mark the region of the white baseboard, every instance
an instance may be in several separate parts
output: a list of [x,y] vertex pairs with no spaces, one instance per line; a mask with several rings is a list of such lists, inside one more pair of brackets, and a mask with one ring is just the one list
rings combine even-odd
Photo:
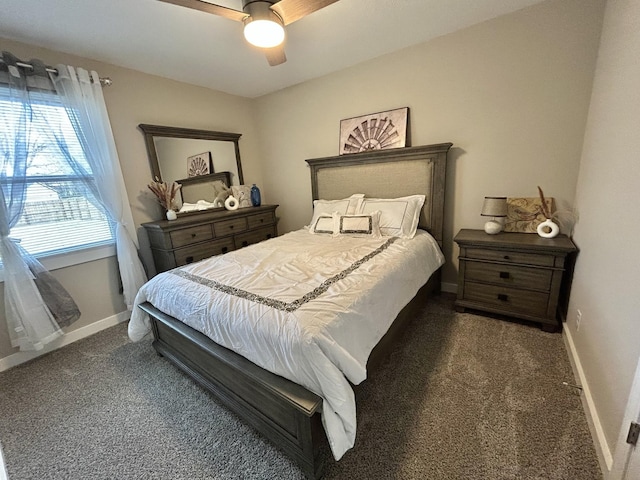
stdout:
[[43,349],[38,351],[21,351],[0,359],[0,372],[4,371],[33,359],[74,342],[92,335],[100,331],[123,322],[129,320],[131,312],[125,311],[95,322],[67,333],[45,345]]
[[450,283],[442,282],[441,285],[441,291],[449,293],[457,293],[457,283]]
[[605,436],[593,398],[573,340],[571,332],[568,328],[564,328],[562,335],[569,355],[569,359],[575,376],[578,383],[582,388],[581,400],[585,413],[600,465],[604,478],[607,478],[608,474],[611,470],[613,463],[613,457]]

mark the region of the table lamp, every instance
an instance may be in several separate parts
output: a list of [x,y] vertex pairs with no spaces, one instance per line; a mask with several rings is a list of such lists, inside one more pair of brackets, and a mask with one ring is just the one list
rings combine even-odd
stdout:
[[484,224],[484,229],[487,234],[497,234],[503,230],[503,225],[498,218],[503,218],[507,216],[507,206],[506,197],[485,197],[481,215],[482,216],[493,217]]

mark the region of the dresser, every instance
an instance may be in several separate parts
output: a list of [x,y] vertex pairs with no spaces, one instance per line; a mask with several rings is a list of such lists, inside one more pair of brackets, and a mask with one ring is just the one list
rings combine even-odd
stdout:
[[483,230],[463,229],[453,238],[460,248],[457,299],[455,303],[457,311],[463,311],[467,308],[495,313],[540,323],[545,331],[556,331],[560,328],[559,311],[566,307],[570,282],[570,271],[577,248],[567,236],[560,235],[552,239],[543,238],[535,234],[513,233],[486,234]]
[[158,273],[216,255],[222,254],[237,249],[277,236],[276,205],[265,205],[257,207],[249,207],[233,211],[219,210],[186,214],[173,221],[162,220],[142,224],[148,235],[156,270]]

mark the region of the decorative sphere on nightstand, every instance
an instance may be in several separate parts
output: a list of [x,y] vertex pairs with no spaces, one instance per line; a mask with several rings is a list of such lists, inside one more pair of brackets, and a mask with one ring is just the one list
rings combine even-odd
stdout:
[[484,226],[484,230],[487,234],[491,234],[492,235],[500,233],[502,230],[502,225],[499,221],[493,220],[489,220],[491,221],[486,222]]

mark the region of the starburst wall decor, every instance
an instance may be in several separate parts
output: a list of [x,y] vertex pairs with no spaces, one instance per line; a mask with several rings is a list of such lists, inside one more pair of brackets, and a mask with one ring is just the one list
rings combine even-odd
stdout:
[[212,168],[212,163],[211,152],[205,152],[187,158],[187,177],[193,177],[202,175],[206,175],[214,172]]
[[340,125],[340,155],[345,154],[410,146],[408,135],[409,131],[409,107],[397,109],[341,120]]

